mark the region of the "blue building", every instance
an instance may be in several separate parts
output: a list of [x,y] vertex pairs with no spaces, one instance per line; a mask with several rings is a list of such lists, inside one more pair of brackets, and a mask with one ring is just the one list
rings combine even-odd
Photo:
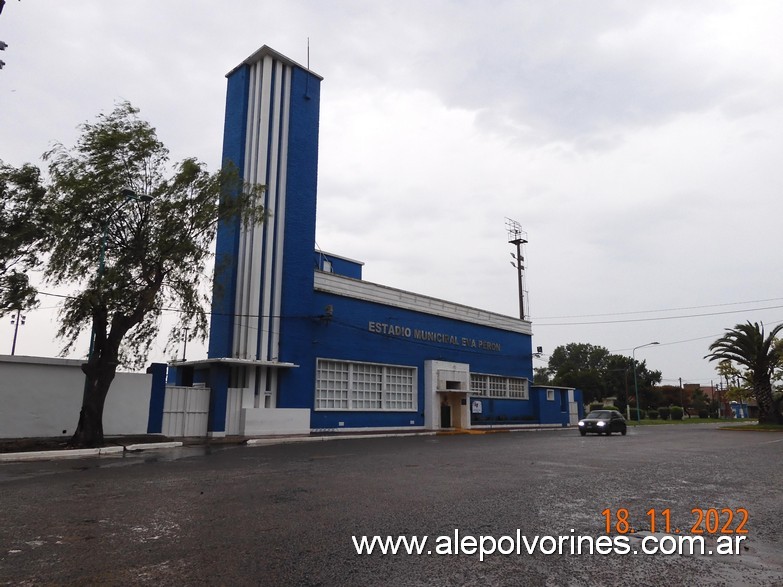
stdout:
[[210,389],[209,432],[214,435],[239,433],[249,435],[336,430],[429,430],[529,424],[575,425],[581,409],[580,393],[572,389],[533,387],[531,325],[528,321],[364,281],[361,262],[315,249],[320,77],[265,45],[228,74],[223,158],[236,164],[246,182],[265,185],[266,222],[246,227],[239,219],[219,226],[208,360],[175,363],[171,382],[183,385],[203,384]]

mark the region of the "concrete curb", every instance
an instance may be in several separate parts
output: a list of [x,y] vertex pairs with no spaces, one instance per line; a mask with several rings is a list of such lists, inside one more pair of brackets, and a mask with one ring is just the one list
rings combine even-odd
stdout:
[[145,443],[133,444],[125,446],[112,446],[96,448],[43,451],[16,452],[14,453],[0,453],[0,462],[16,462],[75,458],[91,456],[116,455],[126,452],[136,452],[144,450],[166,449],[179,447],[183,446],[183,442],[163,442],[159,443]]
[[366,439],[381,438],[394,438],[420,436],[434,436],[436,432],[422,432],[399,434],[360,434],[320,436],[277,437],[265,438],[254,438],[248,439],[245,443],[246,446],[263,446],[307,442],[317,442],[339,440]]
[[116,454],[124,452],[125,448],[121,446],[112,446],[99,448],[44,451],[37,451],[10,453],[4,453],[0,454],[0,462],[26,461],[39,460],[49,460],[57,458],[73,458],[87,456],[95,456],[112,454]]
[[[148,450],[159,450],[183,447],[184,443],[180,441],[167,442],[139,443],[122,446],[112,446],[99,448],[0,453],[0,462],[19,462],[41,460],[49,460],[120,454],[126,452],[138,452]],[[398,433],[339,434],[316,436],[286,436],[251,438],[236,444],[248,446],[266,446],[307,442],[321,442],[339,440],[388,438],[397,438],[409,436],[433,436],[445,434],[438,431],[424,431],[420,432]],[[540,425],[536,427],[514,428],[500,428],[488,429],[476,428],[471,431],[454,431],[446,434],[486,434],[496,432],[528,432],[559,429],[566,430],[575,430],[571,427],[564,428],[559,425]]]
[[525,431],[553,430],[575,428],[575,426],[564,426],[561,424],[514,424],[502,425],[504,424],[480,425],[473,425],[469,430],[508,431],[516,432]]
[[247,446],[264,446],[282,444],[339,440],[385,438],[397,438],[411,436],[465,435],[474,434],[485,434],[501,432],[530,432],[545,431],[568,430],[573,431],[578,429],[574,426],[564,427],[557,425],[542,425],[520,428],[516,427],[502,428],[473,428],[468,430],[454,431],[429,431],[405,433],[341,434],[323,436],[287,436],[251,438],[243,442]]
[[136,451],[160,449],[177,448],[182,447],[184,443],[179,441],[173,441],[171,442],[149,443],[130,444],[124,447],[124,451]]

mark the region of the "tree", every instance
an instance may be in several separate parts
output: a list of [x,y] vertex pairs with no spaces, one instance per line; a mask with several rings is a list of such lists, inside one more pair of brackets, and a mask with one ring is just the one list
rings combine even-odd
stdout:
[[31,250],[45,256],[43,270],[46,281],[55,285],[66,284],[77,289],[61,306],[59,336],[67,342],[63,353],[72,348],[81,332],[91,327],[91,344],[87,362],[83,365],[85,388],[77,429],[70,443],[75,446],[96,446],[103,442],[102,416],[105,400],[119,364],[138,369],[143,365],[159,329],[164,309],[175,308],[180,318],[170,332],[169,343],[180,338],[182,330],[188,326],[189,338],[206,339],[208,324],[208,298],[201,290],[218,222],[241,214],[247,222],[262,222],[264,214],[257,197],[262,188],[242,185],[235,170],[226,169],[210,174],[198,160],[190,158],[170,168],[167,148],[158,140],[154,128],[138,117],[138,110],[123,101],[109,114],[100,114],[95,122],[82,124],[80,138],[71,150],[59,144],[43,156],[48,165],[49,180],[46,186],[32,184],[17,194],[21,201],[29,193],[43,188],[39,214],[49,222],[48,230],[36,240]]
[[661,395],[661,405],[658,407],[679,406],[684,408],[688,405],[688,400],[682,388],[676,385],[663,385],[658,388]]
[[744,324],[737,324],[734,328],[726,329],[726,333],[709,346],[710,353],[704,357],[712,361],[729,361],[746,368],[743,377],[751,386],[759,408],[759,422],[764,423],[783,423],[780,412],[773,398],[772,379],[775,372],[781,365],[782,356],[781,347],[777,340],[777,335],[783,328],[783,324],[779,324],[766,336],[763,324],[748,322]]
[[616,398],[615,405],[620,411],[625,412],[628,404],[628,394],[633,392],[633,362],[631,358],[621,355],[609,355],[606,362],[606,366],[604,377],[606,394]]
[[606,348],[585,343],[570,343],[564,346],[558,346],[553,352],[549,360],[549,371],[552,375],[552,384],[577,388],[582,390],[585,403],[590,403],[596,400],[601,400],[604,395],[603,375],[605,368],[605,364],[610,353]]
[[708,412],[708,409],[710,405],[710,400],[702,389],[699,387],[691,394],[691,402],[693,407],[696,411],[698,416],[702,417],[703,414]]
[[46,192],[40,185],[40,172],[35,166],[25,165],[18,169],[6,165],[0,162],[0,316],[15,310],[28,309],[36,304],[36,293],[29,280],[28,271],[40,265],[40,259],[34,246],[43,236],[47,222],[41,211],[41,204]]
[[752,390],[748,388],[748,382],[750,378],[746,376],[743,372],[735,367],[730,360],[723,360],[718,363],[716,370],[721,377],[724,378],[725,384],[723,395],[724,402],[736,401],[743,405],[747,398],[753,395]]
[[547,367],[535,367],[534,370],[534,384],[539,385],[546,385],[550,383],[550,379],[549,370]]
[[[663,401],[663,397],[661,393],[655,386],[660,383],[663,374],[657,370],[649,370],[646,365],[646,360],[640,362],[637,360],[635,365],[636,373],[636,386],[638,389],[640,406],[636,406],[636,401],[635,392],[632,398],[634,406],[639,408],[646,409],[656,408]],[[633,358],[627,358],[631,363],[633,371]]]
[[[606,348],[584,343],[570,343],[564,346],[558,346],[549,358],[548,372],[552,374],[552,384],[578,388],[582,390],[585,403],[600,401],[605,397],[615,396],[619,407],[624,410],[628,402],[629,384],[633,386],[633,375],[634,363],[631,357],[611,354]],[[641,398],[650,393],[653,385],[661,381],[661,372],[647,370],[646,362],[636,362],[636,372]],[[629,393],[633,394],[632,386]]]

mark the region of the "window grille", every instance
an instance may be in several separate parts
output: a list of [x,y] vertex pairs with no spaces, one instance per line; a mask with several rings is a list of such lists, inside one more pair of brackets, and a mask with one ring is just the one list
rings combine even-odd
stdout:
[[529,399],[528,382],[527,378],[511,377],[471,373],[470,391],[471,395],[481,397],[499,398],[518,399],[525,400]]
[[315,399],[315,409],[320,410],[391,411],[416,411],[418,406],[416,368],[390,365],[318,359],[317,364]]

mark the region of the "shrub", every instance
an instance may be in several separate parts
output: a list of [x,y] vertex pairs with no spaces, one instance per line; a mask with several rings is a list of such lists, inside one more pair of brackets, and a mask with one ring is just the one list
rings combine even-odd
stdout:
[[650,409],[647,413],[647,418],[652,420],[656,420],[659,416],[659,412],[658,411],[654,409]]
[[700,409],[698,412],[698,417],[702,419],[705,419],[709,417],[709,414],[707,409]]
[[683,408],[682,408],[678,406],[672,406],[670,409],[670,413],[672,421],[673,420],[682,420],[683,418],[684,412]]
[[660,407],[662,408],[658,408],[658,414],[661,420],[668,420],[670,416],[670,409],[667,407]]
[[591,403],[589,407],[589,411],[600,410],[604,409],[604,405],[601,403]]
[[611,410],[620,411],[616,406],[610,405],[605,405],[604,404],[603,409],[607,410]]
[[644,410],[640,409],[636,410],[637,409],[632,409],[630,410],[631,420],[633,420],[638,421],[645,418],[646,417],[646,413]]

